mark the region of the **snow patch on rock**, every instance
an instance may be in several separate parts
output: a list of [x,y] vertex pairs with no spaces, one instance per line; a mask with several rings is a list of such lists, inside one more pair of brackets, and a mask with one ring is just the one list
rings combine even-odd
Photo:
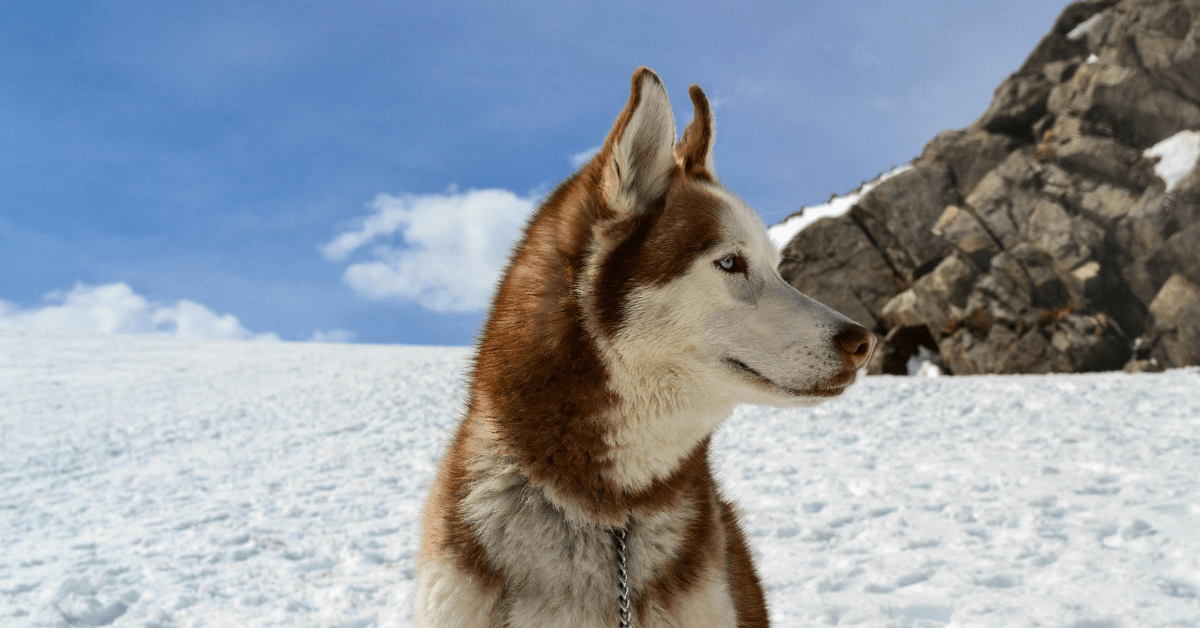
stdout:
[[1154,169],[1157,176],[1165,182],[1167,194],[1172,192],[1178,185],[1196,166],[1200,157],[1200,131],[1192,130],[1184,130],[1164,140],[1145,150],[1144,155],[1149,158],[1158,158],[1159,160]]
[[783,250],[792,239],[805,228],[821,218],[842,216],[847,212],[870,191],[884,181],[912,169],[912,165],[905,165],[894,169],[861,186],[855,191],[846,195],[832,198],[824,204],[806,208],[768,229],[769,237],[778,250]]

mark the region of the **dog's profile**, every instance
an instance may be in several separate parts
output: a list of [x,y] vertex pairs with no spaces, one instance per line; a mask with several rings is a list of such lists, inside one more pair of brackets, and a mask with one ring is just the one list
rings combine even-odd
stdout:
[[710,436],[738,403],[809,406],[844,392],[876,344],[873,334],[790,287],[777,272],[779,257],[756,213],[720,185],[713,171],[714,120],[705,94],[694,84],[690,90],[695,115],[678,142],[667,93],[655,72],[642,67],[633,74],[631,96],[597,155],[551,193],[529,222],[497,292],[474,358],[467,412],[445,454],[426,506],[417,571],[416,625],[450,628],[611,627],[618,625],[618,578],[611,533],[626,530],[629,597],[634,627],[768,626],[764,595],[734,509],[721,496],[708,461]]

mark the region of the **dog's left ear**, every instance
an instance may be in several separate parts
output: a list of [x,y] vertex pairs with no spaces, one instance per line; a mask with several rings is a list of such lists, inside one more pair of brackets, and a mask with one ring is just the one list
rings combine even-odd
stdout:
[[715,137],[715,120],[709,102],[701,88],[693,83],[688,90],[694,106],[694,117],[684,130],[683,135],[675,150],[675,158],[686,174],[711,178],[715,176],[713,168],[713,148]]
[[642,211],[664,194],[672,171],[676,165],[672,152],[675,138],[675,129],[672,111],[664,86],[658,76],[648,68],[642,67],[633,74],[629,101],[617,120],[602,149],[600,159],[603,164],[603,185],[610,207],[622,213]]

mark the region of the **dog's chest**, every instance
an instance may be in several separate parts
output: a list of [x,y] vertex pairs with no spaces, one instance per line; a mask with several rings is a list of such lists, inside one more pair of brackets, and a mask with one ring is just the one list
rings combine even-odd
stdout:
[[[506,583],[505,604],[508,625],[514,628],[530,626],[611,626],[617,624],[618,584],[617,556],[609,528],[574,522],[551,504],[541,489],[531,486],[518,474],[489,482],[473,491],[464,505],[493,566],[502,569]],[[697,510],[689,503],[680,503],[676,508],[634,521],[629,528],[627,559],[629,588],[636,599],[666,566],[677,559],[686,528]],[[711,569],[700,578],[702,590],[690,591],[687,600],[672,600],[664,606],[695,609],[707,617],[731,616],[732,608],[728,593],[728,578],[724,571]],[[641,626],[678,625],[682,617],[669,617],[659,610],[642,617]],[[724,560],[713,560],[713,565],[723,565]]]
[[546,499],[541,489],[530,486],[520,474],[509,473],[477,486],[463,504],[469,521],[475,529],[492,565],[502,571],[506,584],[505,601],[509,624],[514,627],[547,625],[610,626],[615,624],[617,589],[615,554],[608,531],[600,527],[572,522]]

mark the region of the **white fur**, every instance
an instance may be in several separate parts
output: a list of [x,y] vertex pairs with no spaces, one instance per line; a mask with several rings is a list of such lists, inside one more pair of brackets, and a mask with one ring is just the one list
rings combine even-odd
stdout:
[[[802,392],[822,387],[847,367],[833,339],[851,321],[794,290],[777,273],[779,257],[756,213],[717,184],[692,181],[719,206],[720,228],[716,243],[692,262],[686,272],[663,285],[635,287],[627,296],[622,326],[612,338],[602,331],[589,291],[601,271],[599,266],[619,243],[607,237],[604,224],[597,225],[577,289],[585,325],[597,345],[617,402],[604,416],[586,418],[604,424],[611,464],[608,481],[633,492],[672,475],[684,458],[728,416],[735,404],[814,405],[825,397]],[[624,512],[617,521],[600,520],[570,497],[556,494],[552,484],[534,485],[501,448],[487,399],[482,399],[468,419],[471,439],[466,467],[474,481],[459,511],[486,550],[490,565],[505,576],[503,608],[496,608],[499,593],[489,594],[457,568],[451,558],[436,555],[418,567],[417,626],[606,627],[616,624],[616,576],[608,528],[626,524]],[[655,75],[646,71],[640,82],[640,99],[602,168],[601,192],[618,213],[637,211],[664,193],[676,166],[674,121],[665,91]],[[688,524],[699,513],[687,498],[655,514],[632,511],[629,515],[629,586],[640,592],[680,555]],[[697,575],[700,584],[662,606],[651,601],[638,621],[638,628],[701,626],[733,627],[737,622],[725,556],[713,556]],[[713,263],[730,253],[742,256],[748,266],[745,274],[723,272]],[[718,505],[712,504],[717,548],[727,543]],[[711,142],[704,163],[712,172]],[[532,272],[516,265],[512,273]],[[731,359],[747,366],[730,367]]]
[[632,211],[649,200],[657,197],[665,190],[674,161],[672,150],[676,133],[673,115],[667,94],[660,81],[653,73],[645,73],[641,82],[641,98],[628,124],[614,146],[609,176],[616,180],[609,193],[609,205],[621,211]]
[[[798,395],[752,382],[720,361],[728,355],[748,364],[768,378],[793,389],[809,388],[838,373],[843,362],[831,339],[850,320],[796,291],[777,274],[778,256],[759,217],[740,200],[712,184],[707,190],[723,201],[724,238],[712,252],[694,261],[688,272],[663,287],[636,289],[630,296],[623,330],[606,350],[614,388],[628,404],[614,421],[610,444],[617,453],[611,479],[636,490],[669,475],[688,452],[721,424],[737,403],[754,403],[787,407],[819,404],[825,398]],[[723,273],[712,262],[734,251],[748,258],[748,277]],[[754,293],[754,304],[737,298],[743,293]]]
[[[555,628],[560,626],[608,628],[616,623],[616,604],[612,593],[617,585],[609,533],[588,522],[565,516],[543,488],[534,486],[499,452],[480,452],[471,460],[471,468],[489,479],[474,486],[464,505],[469,523],[475,528],[495,565],[503,569],[512,584],[505,597],[504,626],[513,628]],[[486,627],[498,597],[487,594],[454,566],[453,559],[443,558],[425,567],[418,582],[416,626]],[[629,555],[638,557],[629,564],[629,586],[634,590],[654,579],[658,569],[678,555],[687,524],[696,512],[689,508],[680,508],[640,519],[628,538]],[[733,626],[735,621],[724,564],[713,564],[703,576],[703,584],[682,600],[676,614],[652,606],[638,627]]]
[[422,567],[415,598],[414,621],[415,626],[439,626],[465,628],[500,628],[495,619],[495,610],[499,596],[495,593],[486,592],[455,566],[453,558],[441,557],[434,563]]

